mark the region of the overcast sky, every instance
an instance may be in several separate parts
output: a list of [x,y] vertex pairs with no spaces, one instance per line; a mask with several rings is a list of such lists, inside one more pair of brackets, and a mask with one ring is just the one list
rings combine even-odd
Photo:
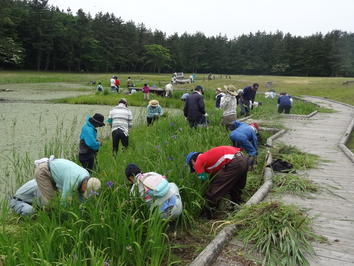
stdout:
[[180,34],[185,32],[192,33],[199,31],[208,36],[222,34],[229,38],[258,31],[274,32],[278,30],[295,35],[307,36],[317,32],[326,33],[335,29],[351,32],[354,32],[354,0],[236,0],[178,0],[172,1],[166,0],[49,0],[49,4],[66,10],[69,6],[74,14],[80,8],[93,15],[100,11],[112,13],[117,17],[121,17],[125,22],[131,20],[137,23],[144,23],[147,28],[161,30],[169,35],[176,32]]

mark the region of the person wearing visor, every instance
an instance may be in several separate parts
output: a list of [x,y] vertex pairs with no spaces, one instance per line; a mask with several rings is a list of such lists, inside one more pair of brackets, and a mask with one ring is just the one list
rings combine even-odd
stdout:
[[101,185],[100,180],[94,177],[90,177],[89,171],[69,160],[63,159],[56,159],[52,158],[45,158],[35,161],[36,167],[34,175],[38,186],[39,191],[42,197],[43,205],[48,205],[52,199],[56,196],[57,193],[60,193],[62,203],[65,204],[65,202],[70,201],[75,194],[82,200],[86,199],[94,195],[97,195]]
[[189,166],[191,172],[196,172],[199,179],[203,181],[207,179],[209,173],[209,178],[211,179],[210,183],[204,196],[207,201],[207,205],[203,211],[209,219],[213,217],[214,210],[217,209],[219,200],[225,195],[230,194],[232,201],[237,204],[242,203],[242,189],[245,187],[247,179],[248,165],[247,158],[243,156],[239,148],[228,146],[217,146],[203,153],[199,152],[190,152],[186,158],[186,162]]
[[177,185],[168,181],[166,177],[154,172],[143,173],[140,169],[136,164],[130,163],[132,164],[128,164],[125,170],[125,174],[128,180],[132,185],[130,192],[131,196],[138,196],[143,198],[150,208],[159,208],[160,216],[161,218],[170,219],[176,219],[182,212],[183,207],[182,202]]
[[233,146],[239,148],[246,151],[249,156],[249,167],[252,168],[254,164],[255,159],[258,153],[257,148],[258,150],[258,143],[257,136],[259,129],[259,125],[256,123],[249,124],[242,122],[234,121],[228,126],[231,131],[229,137],[232,142]]

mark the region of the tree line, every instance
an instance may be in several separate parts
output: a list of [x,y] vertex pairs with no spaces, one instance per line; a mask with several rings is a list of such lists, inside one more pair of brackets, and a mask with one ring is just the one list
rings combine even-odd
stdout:
[[326,34],[319,33],[303,37],[281,32],[271,33],[261,32],[245,34],[231,39],[221,35],[208,37],[200,32],[193,34],[186,33],[167,36],[164,32],[158,30],[152,31],[143,24],[137,24],[132,21],[126,22],[112,14],[99,12],[94,17],[80,9],[75,15],[69,10],[63,11],[56,7],[48,5],[48,0],[0,0],[0,69],[20,69],[52,71],[132,72],[172,72],[179,71],[201,73],[247,74],[317,76],[354,76],[354,34],[338,30],[334,30]]

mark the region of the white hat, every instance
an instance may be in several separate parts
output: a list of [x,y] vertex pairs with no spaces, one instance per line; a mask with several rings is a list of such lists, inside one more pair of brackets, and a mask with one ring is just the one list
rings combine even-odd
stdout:
[[97,194],[97,192],[101,187],[101,182],[98,178],[92,177],[90,177],[87,182],[86,189],[84,193],[84,197],[87,198],[88,198],[94,194]]

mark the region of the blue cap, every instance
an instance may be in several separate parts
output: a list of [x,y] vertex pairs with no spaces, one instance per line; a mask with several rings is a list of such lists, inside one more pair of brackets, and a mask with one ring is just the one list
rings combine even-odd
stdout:
[[195,171],[193,165],[192,166],[191,161],[192,157],[196,154],[198,154],[201,152],[190,152],[186,157],[186,161],[185,159],[186,164],[188,164],[190,168],[190,172],[194,172]]

